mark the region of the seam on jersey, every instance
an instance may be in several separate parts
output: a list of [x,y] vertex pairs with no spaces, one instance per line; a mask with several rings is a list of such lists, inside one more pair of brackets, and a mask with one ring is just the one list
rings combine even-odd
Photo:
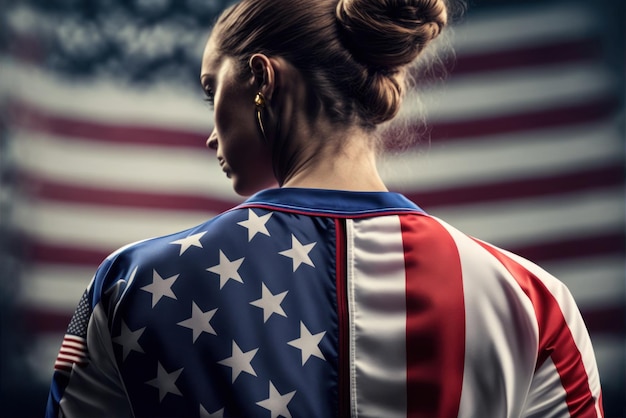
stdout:
[[355,328],[354,317],[356,308],[354,286],[354,255],[353,251],[354,235],[354,231],[353,220],[347,218],[346,223],[346,286],[348,309],[348,342],[350,379],[350,394],[351,416],[357,418],[358,414],[356,376]]
[[[111,324],[114,324],[116,320],[118,309],[125,297],[127,293],[133,284],[137,271],[139,266],[134,266],[136,267],[132,270],[126,286],[115,305],[111,320]],[[120,380],[120,383],[126,396],[132,417],[136,416],[133,403],[130,397],[129,392],[126,386],[126,382],[122,376],[122,373],[120,369],[120,363],[119,365],[112,350],[111,353],[113,356],[112,360],[117,373]],[[111,342],[112,340],[112,328],[109,329],[111,336]]]
[[138,266],[135,266],[135,267],[132,271],[124,289],[119,297],[118,301],[116,302],[111,320],[112,324],[115,321],[117,314],[118,309],[125,297],[127,292],[128,292],[132,285],[138,269]]
[[350,396],[349,341],[349,314],[346,288],[347,284],[346,271],[346,233],[345,220],[341,219],[335,219],[335,223],[336,267],[335,271],[336,277],[336,289],[338,320],[338,375],[338,416],[348,418],[350,415]]

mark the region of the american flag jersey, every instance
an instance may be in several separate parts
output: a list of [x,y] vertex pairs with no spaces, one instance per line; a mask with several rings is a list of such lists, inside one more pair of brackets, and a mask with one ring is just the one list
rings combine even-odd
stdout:
[[561,282],[526,260],[464,234],[428,214],[398,193],[354,192],[284,188],[262,191],[242,204],[194,228],[176,234],[135,243],[116,251],[102,263],[86,292],[76,315],[88,314],[81,357],[67,367],[56,367],[46,413],[47,417],[435,417],[602,416],[600,381],[589,336],[573,298]]

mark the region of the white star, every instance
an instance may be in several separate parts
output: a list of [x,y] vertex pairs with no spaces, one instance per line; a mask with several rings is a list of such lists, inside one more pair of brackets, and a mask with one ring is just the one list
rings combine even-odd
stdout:
[[233,384],[241,372],[245,372],[254,376],[257,376],[255,371],[251,365],[251,361],[258,350],[257,348],[244,353],[241,350],[233,339],[232,346],[232,356],[218,362],[218,363],[232,368],[232,382]]
[[267,400],[260,401],[256,404],[270,411],[271,413],[271,418],[275,418],[282,416],[287,418],[291,418],[291,414],[287,407],[288,404],[296,393],[296,391],[293,391],[284,395],[281,395],[274,386],[270,380],[269,385],[269,396]]
[[281,303],[285,297],[288,291],[273,295],[263,282],[262,285],[262,297],[254,301],[250,302],[251,305],[256,306],[263,309],[264,324],[273,313],[278,314],[287,317],[287,316],[281,306]]
[[224,408],[220,409],[213,413],[209,413],[201,404],[200,407],[200,418],[223,418],[224,416]]
[[177,298],[171,289],[171,287],[177,279],[179,275],[175,275],[168,278],[164,279],[153,269],[153,282],[149,285],[144,286],[140,289],[147,292],[152,293],[152,309],[157,304],[160,299],[164,296],[171,298],[176,300]]
[[156,378],[146,382],[145,383],[154,387],[158,388],[159,392],[159,399],[161,403],[163,399],[167,393],[170,393],[182,396],[182,394],[177,387],[175,383],[179,376],[182,372],[183,368],[177,370],[173,372],[169,373],[164,369],[160,362],[158,364],[157,376]]
[[139,345],[138,340],[146,328],[146,327],[141,328],[131,332],[131,330],[122,319],[121,328],[121,334],[117,337],[113,338],[112,342],[122,345],[123,349],[123,360],[125,360],[129,353],[134,350],[140,353],[144,353],[143,348]]
[[301,244],[296,237],[292,233],[292,248],[281,252],[279,254],[287,257],[292,258],[293,264],[293,271],[294,273],[302,263],[315,267],[313,263],[308,254],[316,244],[316,242],[304,245]]
[[201,237],[205,235],[206,231],[199,233],[168,243],[171,244],[177,244],[181,246],[179,255],[181,255],[188,249],[192,246],[203,248],[202,244],[199,241]]
[[301,321],[300,323],[300,338],[288,342],[288,344],[301,350],[302,366],[306,363],[311,356],[315,356],[321,359],[326,360],[318,346],[325,334],[325,331],[313,335]]
[[204,312],[192,301],[192,316],[185,320],[178,323],[179,325],[193,330],[193,342],[195,343],[196,340],[202,332],[206,332],[215,335],[217,335],[210,323],[210,321],[214,315],[217,309],[209,310],[211,311]]
[[270,234],[266,227],[266,223],[273,214],[270,212],[262,216],[257,216],[255,212],[250,209],[248,211],[248,220],[244,221],[238,222],[238,224],[248,229],[248,243],[252,240],[257,233],[261,233],[267,236],[270,236]]
[[242,258],[232,261],[229,260],[224,253],[220,249],[219,256],[219,264],[206,269],[208,271],[220,275],[220,289],[224,288],[222,287],[231,279],[243,283],[243,281],[237,270],[238,270],[245,258]]

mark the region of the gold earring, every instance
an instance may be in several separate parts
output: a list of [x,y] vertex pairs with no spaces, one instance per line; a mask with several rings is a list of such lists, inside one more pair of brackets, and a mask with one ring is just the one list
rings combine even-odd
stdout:
[[255,97],[254,102],[258,109],[259,108],[264,108],[265,106],[265,99],[264,95],[260,92],[258,92]]
[[266,100],[264,96],[261,92],[258,92],[254,99],[254,103],[256,107],[256,115],[258,124],[263,138],[267,141],[264,127],[262,119],[262,111],[265,107],[266,103]]

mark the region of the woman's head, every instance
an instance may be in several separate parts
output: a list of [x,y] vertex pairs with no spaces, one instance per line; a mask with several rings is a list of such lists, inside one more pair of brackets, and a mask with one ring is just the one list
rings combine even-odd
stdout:
[[282,57],[300,71],[307,85],[307,112],[313,118],[323,111],[333,123],[356,123],[365,128],[371,128],[394,117],[400,108],[406,66],[415,60],[430,41],[436,38],[448,21],[445,0],[317,0],[310,4],[291,0],[243,0],[223,13],[215,26],[212,37],[219,53],[234,58],[239,64],[242,77],[249,73],[249,58],[256,53]]
[[[428,43],[438,35],[447,22],[447,11],[444,0],[316,0],[309,5],[302,1],[286,0],[242,0],[224,12],[215,25],[204,53],[201,78],[203,87],[215,101],[215,128],[208,145],[216,149],[222,166],[232,179],[236,192],[247,194],[268,186],[271,180],[281,185],[301,171],[302,165],[311,166],[312,162],[334,157],[347,140],[348,132],[365,132],[367,137],[376,126],[393,118],[400,109],[407,66],[419,56]],[[258,108],[254,99],[259,91],[267,96],[266,106]]]

